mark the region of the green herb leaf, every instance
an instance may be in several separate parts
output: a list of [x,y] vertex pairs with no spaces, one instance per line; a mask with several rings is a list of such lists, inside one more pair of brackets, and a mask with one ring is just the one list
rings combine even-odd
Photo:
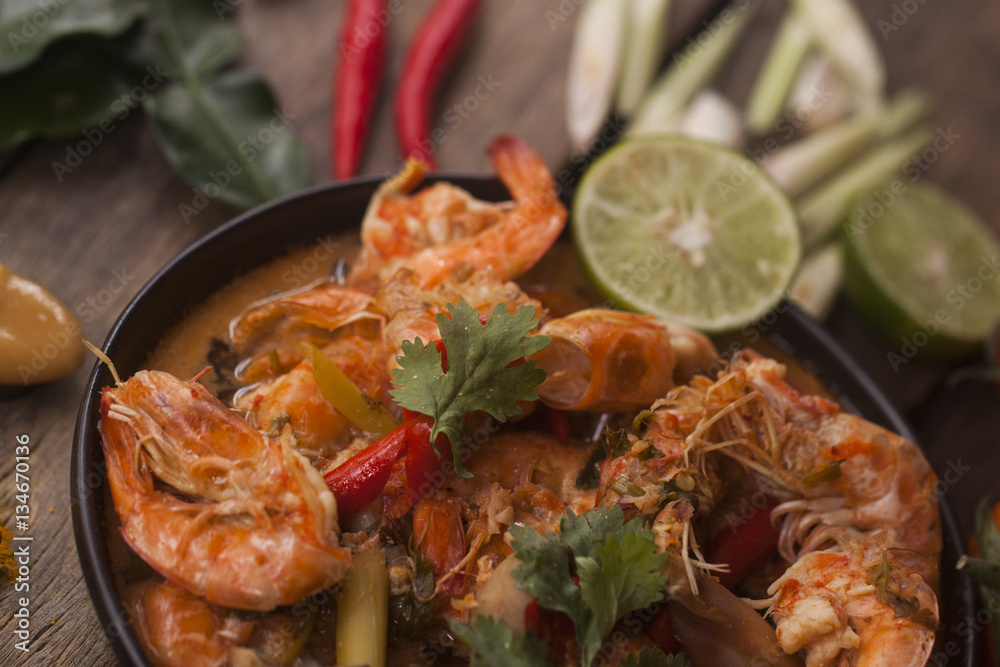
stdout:
[[474,617],[468,627],[453,618],[448,618],[448,625],[453,632],[473,649],[472,667],[508,667],[512,665],[527,667],[549,667],[553,664],[549,660],[546,646],[529,629],[522,635],[515,635],[503,619],[479,615]]
[[648,647],[644,647],[641,651],[638,656],[629,655],[621,662],[621,667],[686,667],[687,664],[683,655],[679,654],[664,655],[661,651]]
[[[93,36],[111,37],[121,34],[139,18],[149,13],[149,4],[144,0],[66,0],[46,2],[35,0],[4,0],[0,20],[0,74],[7,74],[23,68],[36,61],[48,46],[68,37]],[[50,53],[45,59],[53,61]],[[79,66],[82,62],[72,63]]]
[[801,478],[804,485],[811,488],[817,486],[822,483],[836,479],[842,476],[841,465],[846,459],[839,459],[831,462],[824,467],[806,474]]
[[627,532],[620,538],[613,534],[608,534],[603,545],[597,547],[597,558],[575,558],[583,597],[596,621],[596,634],[590,637],[589,646],[585,648],[584,655],[593,658],[599,651],[604,637],[608,636],[616,622],[630,612],[643,608],[662,599],[666,578],[657,571],[667,558],[666,553],[658,553],[651,532],[645,531],[641,533]]
[[155,0],[156,38],[152,49],[155,57],[163,59],[172,75],[172,82],[158,89],[145,100],[144,104],[154,136],[165,156],[182,178],[208,196],[239,209],[246,209],[278,196],[304,187],[310,183],[308,156],[290,126],[291,116],[280,108],[266,83],[256,74],[242,70],[227,72],[214,78],[206,77],[239,54],[242,42],[234,25],[220,20],[210,5],[198,0]]
[[[510,532],[516,557],[523,562],[512,573],[520,588],[538,599],[540,606],[567,614],[574,623],[577,640],[581,649],[581,664],[589,667],[615,623],[628,613],[662,599],[667,579],[658,571],[667,556],[657,552],[651,531],[638,519],[625,523],[622,508],[613,506],[590,511],[578,517],[571,510],[561,519],[559,536],[549,532],[544,537],[528,527],[513,526]],[[574,584],[570,567],[571,558],[579,579],[579,585]]]
[[[105,137],[108,128],[113,128],[133,110],[123,101],[117,110],[116,99],[127,90],[120,73],[120,66],[95,39],[75,39],[59,42],[50,48],[46,57],[17,72],[0,77],[0,98],[18,102],[5,105],[4,113],[0,115],[0,154],[33,137],[58,138],[76,135],[87,128],[96,128],[104,121],[106,130],[93,130],[93,137],[77,137],[87,144],[87,155]],[[77,150],[75,141],[52,166],[58,179],[77,166],[84,157]],[[132,100],[131,107],[138,104]]]
[[456,472],[463,477],[469,476],[461,464],[462,416],[477,411],[484,411],[499,421],[522,413],[517,401],[532,401],[538,398],[535,388],[545,380],[545,372],[537,368],[534,360],[508,368],[510,364],[544,348],[551,340],[544,336],[526,337],[537,325],[535,308],[527,305],[510,315],[506,304],[497,304],[488,323],[481,324],[478,311],[467,303],[448,304],[450,318],[438,313],[437,322],[448,357],[448,373],[443,372],[440,354],[434,345],[426,345],[419,339],[402,343],[403,356],[398,358],[400,368],[392,371],[396,388],[390,392],[401,407],[435,418],[431,439],[432,444],[439,433],[444,433],[451,442]]
[[866,573],[867,583],[876,587],[876,599],[891,609],[897,616],[922,625],[932,630],[936,630],[939,622],[935,611],[923,608],[915,596],[906,596],[899,590],[891,586],[892,573],[900,568],[890,565],[888,558],[889,551],[905,551],[924,556],[919,552],[908,549],[883,549],[881,564],[870,567]]

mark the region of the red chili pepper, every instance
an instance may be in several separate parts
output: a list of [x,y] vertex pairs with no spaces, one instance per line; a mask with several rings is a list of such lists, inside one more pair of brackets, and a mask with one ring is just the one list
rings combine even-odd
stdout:
[[349,0],[339,46],[340,58],[335,78],[336,92],[332,126],[332,171],[338,179],[347,178],[355,174],[368,129],[370,117],[375,103],[384,62],[387,29],[380,17],[388,16],[385,0]]
[[568,443],[570,436],[570,429],[568,420],[565,412],[561,410],[556,409],[546,406],[546,415],[549,426],[553,433],[562,444]]
[[427,163],[432,169],[436,167],[432,158],[434,143],[429,136],[429,119],[434,99],[442,79],[466,37],[480,4],[479,0],[439,0],[421,25],[408,51],[401,80],[395,102],[395,113],[398,138],[404,156],[417,158]]
[[729,564],[729,572],[718,572],[719,582],[728,589],[732,590],[744,579],[759,568],[778,551],[779,531],[771,524],[770,517],[771,511],[776,505],[775,501],[768,499],[765,505],[753,512],[742,524],[720,534],[709,544],[704,553],[707,562]]
[[430,443],[430,437],[433,421],[430,417],[424,416],[420,419],[416,420],[408,432],[406,462],[405,466],[409,498],[411,506],[425,496],[434,486],[433,476],[441,467],[443,461],[451,459],[451,443],[447,436],[439,434],[435,442],[439,454],[435,452]]
[[650,622],[644,631],[647,637],[659,648],[665,653],[670,654],[675,653],[681,649],[681,643],[675,634],[669,608],[664,602],[662,608]]
[[357,511],[377,498],[383,491],[392,471],[392,466],[405,452],[407,441],[407,434],[412,422],[405,422],[389,434],[323,476],[336,499],[340,516],[345,516]]

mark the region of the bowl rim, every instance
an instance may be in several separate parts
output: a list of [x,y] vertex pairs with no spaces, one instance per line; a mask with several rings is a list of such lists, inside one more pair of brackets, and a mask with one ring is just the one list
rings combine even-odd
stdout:
[[[96,613],[120,663],[132,665],[152,665],[119,596],[107,549],[101,496],[106,485],[106,471],[97,433],[102,387],[113,382],[109,370],[99,361],[94,362],[78,412],[72,447],[70,490],[74,536],[81,567]],[[819,323],[787,301],[775,308],[776,318],[761,332],[772,342],[792,352],[825,382],[830,382],[855,410],[919,445],[909,425],[874,382]],[[291,206],[358,194],[369,197],[383,178],[365,177],[314,186],[271,201],[239,215],[194,241],[157,271],[125,307],[111,328],[101,348],[113,360],[151,295],[159,286],[189,270],[189,266],[219,244],[226,244],[252,223],[277,215]],[[428,177],[423,183],[446,181],[473,191],[477,196],[499,198],[505,190],[495,177],[443,172]],[[965,553],[958,526],[946,497],[939,497],[943,544],[955,558]],[[961,609],[961,618],[949,619],[950,624],[975,617],[976,597],[970,580],[955,577],[959,588],[947,597],[939,591],[939,603],[946,599]],[[978,634],[959,634],[965,642],[958,647],[957,664],[972,667],[978,664]],[[181,313],[254,266],[260,266],[260,261],[240,270],[224,269],[225,281],[192,299]],[[360,222],[332,223],[330,233],[349,232]],[[294,242],[273,250],[272,257],[280,257]]]

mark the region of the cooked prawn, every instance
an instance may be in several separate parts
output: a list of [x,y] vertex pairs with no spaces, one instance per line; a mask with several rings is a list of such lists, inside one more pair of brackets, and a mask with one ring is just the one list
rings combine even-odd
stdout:
[[908,591],[919,589],[920,607],[936,613],[933,589],[941,543],[933,474],[922,454],[912,443],[858,417],[841,412],[837,403],[801,393],[784,380],[785,368],[780,363],[747,352],[713,382],[698,381],[672,401],[674,411],[688,416],[677,421],[689,451],[718,452],[734,459],[786,501],[772,511],[772,520],[782,521],[780,552],[794,565],[770,592],[776,597],[756,604],[763,606],[774,604],[780,646],[789,654],[805,648],[808,665],[834,665],[839,660],[857,660],[859,664],[895,664],[897,654],[922,656],[934,631],[920,630],[889,606],[874,603],[876,588],[858,584],[876,558],[891,548],[897,570],[917,579],[901,587]]
[[[350,421],[338,412],[323,395],[317,385],[312,365],[307,361],[302,361],[289,372],[272,380],[261,383],[236,395],[234,405],[237,409],[247,411],[250,421],[273,437],[278,435],[285,424],[291,424],[294,449],[312,457],[331,457],[349,444],[354,434]],[[323,353],[359,387],[370,399],[390,405],[389,376],[384,347],[381,342],[354,336],[332,342],[323,348]]]
[[779,645],[789,654],[805,650],[807,667],[841,664],[868,666],[916,667],[926,664],[932,650],[938,619],[936,595],[921,574],[896,557],[902,553],[892,549],[887,534],[873,534],[859,541],[846,537],[833,549],[808,553],[787,570],[769,589],[773,603],[770,613],[775,622]]
[[[290,428],[278,439],[266,438],[233,413],[203,387],[158,371],[143,371],[116,387],[106,387],[102,398],[100,426],[110,488],[126,543],[160,574],[182,588],[213,603],[235,608],[263,611],[300,600],[336,582],[351,564],[350,552],[337,545],[336,501],[317,471],[289,446]],[[154,477],[171,488],[156,488]]]
[[587,309],[545,323],[540,333],[552,337],[553,343],[533,356],[547,373],[546,381],[537,390],[544,403],[560,409],[597,411],[643,409],[667,394],[674,384],[688,381],[698,369],[706,367],[715,361],[717,352],[706,337],[684,326],[663,322],[652,317],[605,309]]
[[139,632],[151,650],[154,663],[165,665],[184,665],[192,667],[222,667],[231,664],[231,651],[248,641],[254,629],[254,622],[240,618],[234,612],[216,607],[168,582],[145,581],[125,591],[126,606],[134,616]]
[[407,195],[423,177],[423,165],[410,161],[399,175],[383,184],[374,195],[362,223],[362,251],[349,276],[349,284],[370,287],[386,283],[401,267],[416,273],[423,288],[433,287],[464,271],[492,268],[503,281],[522,275],[540,259],[560,234],[565,224],[566,210],[560,202],[554,180],[541,157],[522,140],[506,136],[495,139],[488,148],[488,153],[501,179],[514,197],[513,204],[493,204],[476,200],[463,190],[449,184],[436,184],[412,196]]

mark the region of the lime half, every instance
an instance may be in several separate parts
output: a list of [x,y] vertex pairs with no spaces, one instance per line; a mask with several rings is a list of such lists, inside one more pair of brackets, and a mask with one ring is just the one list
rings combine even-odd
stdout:
[[907,359],[919,353],[938,358],[956,357],[970,351],[988,337],[1000,319],[1000,245],[973,211],[932,185],[908,185],[904,191],[883,191],[860,200],[853,208],[845,228],[847,239],[846,285],[848,296],[871,324]]
[[794,211],[787,199],[756,164],[740,155],[714,145],[677,137],[650,137],[624,142],[595,162],[582,180],[573,204],[573,234],[579,254],[592,279],[616,306],[643,311],[711,333],[733,330],[762,316],[781,299],[792,279],[800,257],[800,236]]

